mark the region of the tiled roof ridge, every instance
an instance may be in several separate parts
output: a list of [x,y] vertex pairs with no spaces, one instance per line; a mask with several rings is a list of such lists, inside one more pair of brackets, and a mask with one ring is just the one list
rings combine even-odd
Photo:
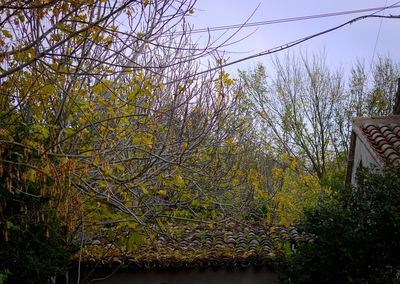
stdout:
[[160,235],[158,238],[157,242],[163,246],[171,249],[188,250],[194,251],[203,250],[212,252],[221,249],[231,249],[235,248],[237,253],[241,253],[248,250],[252,251],[262,248],[262,250],[269,251],[271,250],[271,240],[267,231],[263,228],[239,227],[228,227],[221,226],[214,229],[199,226],[194,228],[183,228],[183,229],[179,236],[175,236],[175,240],[174,242]]
[[[178,226],[171,228],[178,233],[171,238],[159,234],[153,240],[149,241],[137,250],[131,251],[124,251],[113,245],[97,241],[96,244],[87,245],[83,254],[83,262],[90,263],[100,262],[103,266],[109,266],[118,262],[133,268],[151,268],[155,267],[162,268],[225,266],[232,267],[245,267],[249,265],[265,265],[271,257],[276,243],[288,242],[292,243],[296,240],[303,240],[308,241],[313,238],[298,233],[295,228],[278,227],[268,228],[264,226],[232,224],[219,224],[218,227],[210,228],[204,225],[192,226]],[[97,251],[102,247],[109,248],[109,252],[100,259],[91,253]]]
[[[360,127],[364,136],[365,136],[372,148],[378,156],[382,161],[386,162],[386,161],[395,166],[400,165],[400,119],[398,123],[386,123],[370,121],[366,120]],[[397,115],[396,118],[399,118]]]

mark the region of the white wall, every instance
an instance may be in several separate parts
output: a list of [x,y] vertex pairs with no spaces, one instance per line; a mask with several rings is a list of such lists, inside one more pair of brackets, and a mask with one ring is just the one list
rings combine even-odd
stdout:
[[381,167],[382,163],[376,156],[371,153],[372,149],[366,147],[366,146],[361,139],[357,135],[356,140],[353,167],[352,171],[351,184],[356,184],[356,176],[357,170],[360,165],[360,164],[365,167],[377,167],[375,166]]

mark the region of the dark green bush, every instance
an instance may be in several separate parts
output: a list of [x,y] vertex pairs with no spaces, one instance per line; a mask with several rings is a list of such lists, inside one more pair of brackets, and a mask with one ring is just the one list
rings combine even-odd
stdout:
[[[15,130],[13,137],[8,139],[13,143],[0,143],[0,283],[49,283],[51,278],[64,272],[67,268],[69,255],[65,247],[61,231],[62,223],[57,216],[56,209],[57,200],[48,189],[52,184],[51,178],[43,175],[39,171],[31,172],[35,165],[42,165],[44,160],[38,153],[33,151],[29,152],[24,150],[20,143],[23,138],[28,136],[28,128],[21,123]],[[29,174],[35,175],[31,177],[25,177]]]
[[[44,200],[37,199],[33,197],[27,198],[18,194],[13,194],[13,196],[8,196],[2,192],[2,203],[7,200],[7,209],[19,209],[22,201],[28,210],[26,215],[15,210],[8,210],[3,216],[7,218],[6,222],[0,225],[3,234],[0,240],[0,268],[9,271],[6,278],[6,283],[49,283],[51,277],[59,275],[65,272],[67,268],[69,255],[63,245],[63,240],[59,230],[60,226],[59,221],[54,212],[42,212],[49,209]],[[7,229],[7,236],[3,235]],[[13,202],[13,198],[18,201]]]
[[277,269],[281,283],[333,284],[342,283],[400,283],[400,169],[388,169],[381,173],[365,170],[360,171],[357,186],[346,191],[332,201],[306,212],[304,220],[298,224],[298,230],[313,236],[313,241],[298,241],[296,252],[282,253],[277,260]]

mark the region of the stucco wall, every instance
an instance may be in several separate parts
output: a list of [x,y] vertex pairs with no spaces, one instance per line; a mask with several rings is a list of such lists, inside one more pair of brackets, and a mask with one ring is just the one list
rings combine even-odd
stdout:
[[360,164],[365,167],[374,167],[381,166],[380,162],[377,159],[365,145],[361,139],[357,136],[356,141],[354,157],[353,169],[352,172],[351,183],[354,184],[356,183],[356,176],[357,170],[360,165]]
[[[210,268],[205,269],[181,270],[172,271],[164,270],[130,271],[119,272],[107,279],[99,282],[96,281],[92,283],[113,284],[132,284],[136,283],[145,284],[214,284],[212,283],[221,284],[277,284],[276,275],[267,268],[256,268],[250,267],[248,268],[233,268],[229,269],[225,268],[216,269]],[[95,273],[98,275],[92,275],[91,279],[100,278],[106,276],[106,273]],[[75,277],[70,274],[70,283],[76,283]],[[80,283],[87,283],[91,280],[86,279],[86,281]]]

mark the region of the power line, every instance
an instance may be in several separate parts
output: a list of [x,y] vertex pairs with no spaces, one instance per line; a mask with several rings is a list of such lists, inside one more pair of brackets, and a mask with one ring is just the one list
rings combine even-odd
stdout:
[[[289,42],[267,50],[245,57],[236,60],[205,70],[201,71],[191,75],[185,76],[179,79],[182,80],[188,79],[213,71],[220,70],[226,67],[237,64],[241,62],[279,52],[295,46],[319,36],[326,34],[339,29],[343,27],[368,18],[373,18],[400,19],[400,15],[376,15],[377,12],[370,14],[361,16],[353,19],[344,23],[328,29],[296,40]],[[172,81],[167,83],[168,84],[174,83],[176,81]],[[393,7],[396,5],[394,4],[388,7]],[[399,0],[396,4],[400,2]],[[384,8],[383,10],[388,8]]]
[[[400,5],[392,5],[390,6],[378,7],[354,10],[350,10],[338,12],[320,14],[287,18],[278,19],[255,22],[251,22],[243,24],[237,24],[221,26],[217,26],[208,28],[204,28],[194,29],[190,31],[191,34],[198,33],[210,32],[214,32],[224,30],[234,29],[238,29],[246,27],[251,27],[276,24],[291,22],[301,21],[322,18],[338,16],[352,14],[375,11],[378,12],[389,9],[398,8],[400,7]],[[174,34],[179,34],[178,32]]]
[[[371,72],[372,67],[375,57],[376,50],[378,43],[379,39],[382,26],[383,19],[381,19],[380,22],[378,31],[374,46],[372,55],[370,64],[369,68],[369,72]],[[385,1],[385,5],[386,7],[387,3],[388,0]]]

